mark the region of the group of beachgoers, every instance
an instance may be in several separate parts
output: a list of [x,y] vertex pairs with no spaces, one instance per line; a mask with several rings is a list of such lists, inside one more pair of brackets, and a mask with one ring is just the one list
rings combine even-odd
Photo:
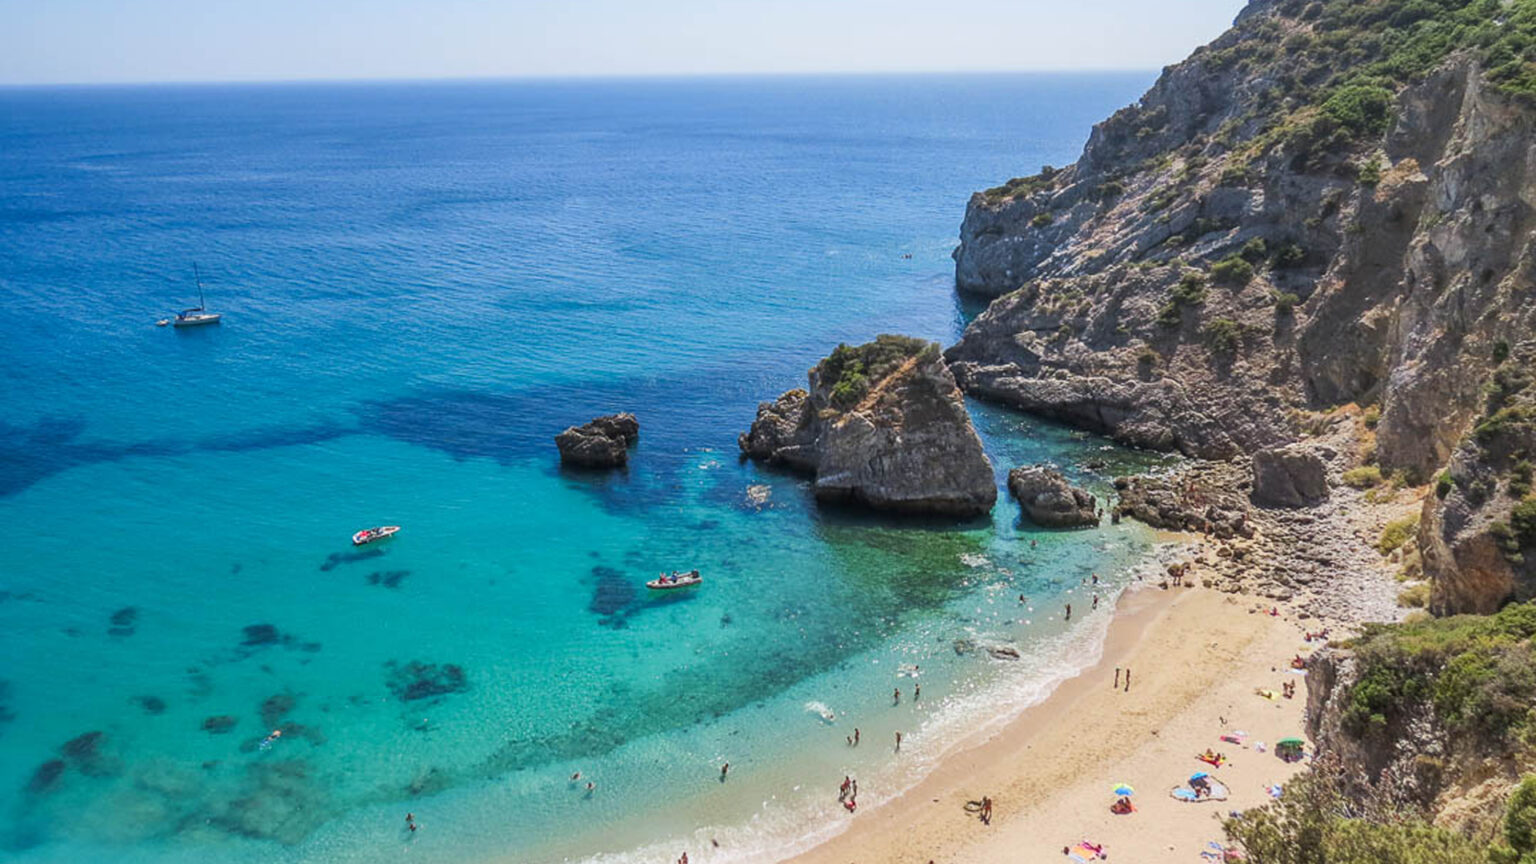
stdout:
[[858,782],[846,774],[840,786],[838,801],[849,813],[855,812],[857,807]]

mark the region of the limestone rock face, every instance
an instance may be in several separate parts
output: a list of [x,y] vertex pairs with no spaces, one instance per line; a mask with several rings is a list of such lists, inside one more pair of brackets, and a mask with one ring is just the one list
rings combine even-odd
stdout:
[[605,469],[624,466],[627,462],[628,448],[638,440],[639,425],[634,415],[626,412],[598,417],[580,426],[572,426],[557,435],[555,439],[563,464],[584,468]]
[[1313,506],[1327,500],[1329,493],[1325,463],[1317,454],[1301,447],[1290,446],[1263,450],[1254,454],[1252,462],[1254,480],[1252,498],[1258,505],[1296,508]]
[[1436,493],[1426,497],[1417,537],[1426,575],[1432,579],[1431,610],[1437,614],[1490,613],[1509,602],[1536,599],[1536,499],[1532,495],[1536,456],[1536,339],[1516,345],[1496,369],[1487,402],[1474,430],[1460,445],[1435,485]]
[[1133,445],[1222,460],[1296,442],[1308,415],[1349,403],[1380,408],[1376,454],[1383,468],[1427,478],[1443,466],[1478,419],[1496,345],[1536,331],[1536,219],[1536,111],[1504,92],[1468,52],[1451,53],[1440,67],[1392,92],[1379,127],[1341,144],[1318,146],[1266,134],[1284,123],[1305,124],[1307,106],[1276,107],[1275,83],[1307,76],[1301,55],[1272,50],[1276,40],[1316,38],[1303,3],[1252,2],[1228,32],[1166,71],[1139,101],[1096,125],[1078,161],[976,193],[969,201],[954,256],[957,289],[993,299],[945,356],[966,393],[1096,431]]
[[1043,527],[1066,528],[1098,526],[1097,503],[1092,495],[1081,489],[1070,486],[1059,470],[1041,465],[1012,469],[1008,476],[1008,487],[1011,493],[1020,503],[1022,510],[1030,520]]
[[859,347],[841,346],[809,372],[809,390],[791,390],[774,402],[761,404],[752,427],[737,439],[747,457],[812,475],[818,500],[850,503],[894,512],[969,517],[988,512],[996,501],[996,487],[989,463],[966,410],[962,396],[936,345],[901,336],[884,336]]

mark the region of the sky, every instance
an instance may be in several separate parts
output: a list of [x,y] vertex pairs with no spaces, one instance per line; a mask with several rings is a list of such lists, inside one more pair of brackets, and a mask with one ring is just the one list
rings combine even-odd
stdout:
[[1246,0],[586,0],[66,0],[0,0],[0,84],[174,82],[512,77],[635,76],[864,72],[1155,69],[1178,60],[1226,28]]

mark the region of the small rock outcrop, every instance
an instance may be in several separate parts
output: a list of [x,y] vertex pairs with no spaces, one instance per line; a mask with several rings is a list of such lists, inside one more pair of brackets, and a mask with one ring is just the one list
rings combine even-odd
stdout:
[[1096,499],[1086,491],[1070,486],[1060,471],[1046,465],[1012,469],[1008,476],[1008,487],[1011,494],[1018,500],[1025,515],[1038,526],[1053,528],[1069,528],[1097,526],[1099,522]]
[[1254,531],[1249,519],[1249,511],[1242,497],[1222,475],[1226,473],[1214,467],[1204,474],[1191,471],[1181,476],[1159,475],[1141,475],[1115,478],[1114,483],[1119,499],[1114,511],[1115,518],[1130,517],[1156,528],[1203,533],[1222,539],[1253,536]]
[[1257,451],[1252,458],[1253,478],[1252,501],[1261,506],[1298,508],[1314,506],[1328,499],[1329,493],[1326,466],[1319,454],[1307,449],[1294,445]]
[[638,441],[639,423],[633,414],[625,412],[611,415],[600,416],[585,424],[568,428],[556,436],[555,440],[564,464],[585,468],[607,469],[624,466],[627,462],[628,448]]
[[967,517],[988,513],[998,494],[990,465],[966,410],[963,398],[935,343],[901,336],[884,335],[857,348],[841,345],[809,373],[809,390],[791,390],[772,403],[762,403],[749,431],[739,436],[738,443],[745,456],[813,476],[817,500],[854,503],[875,509],[906,513]]

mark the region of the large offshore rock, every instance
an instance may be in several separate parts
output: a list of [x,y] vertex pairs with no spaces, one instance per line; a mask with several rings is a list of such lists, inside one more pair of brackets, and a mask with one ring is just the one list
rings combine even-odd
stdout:
[[760,404],[755,422],[737,441],[745,456],[812,475],[818,500],[853,503],[879,510],[964,517],[989,512],[997,497],[990,465],[966,410],[962,396],[936,344],[901,336],[882,335],[873,342],[857,347],[841,346],[809,372],[809,390],[791,390],[774,402]]
[[598,417],[580,426],[572,426],[557,435],[555,439],[563,464],[586,468],[606,469],[623,466],[627,463],[628,448],[638,440],[639,425],[634,415],[626,412]]
[[1038,465],[1012,469],[1008,476],[1008,489],[1019,502],[1024,513],[1030,520],[1043,527],[1066,528],[1096,526],[1099,522],[1097,503],[1091,494],[1070,485],[1060,471],[1046,466]]
[[1254,454],[1252,461],[1253,475],[1252,500],[1259,505],[1297,508],[1314,506],[1328,499],[1329,493],[1326,465],[1317,453],[1297,446],[1263,449]]

